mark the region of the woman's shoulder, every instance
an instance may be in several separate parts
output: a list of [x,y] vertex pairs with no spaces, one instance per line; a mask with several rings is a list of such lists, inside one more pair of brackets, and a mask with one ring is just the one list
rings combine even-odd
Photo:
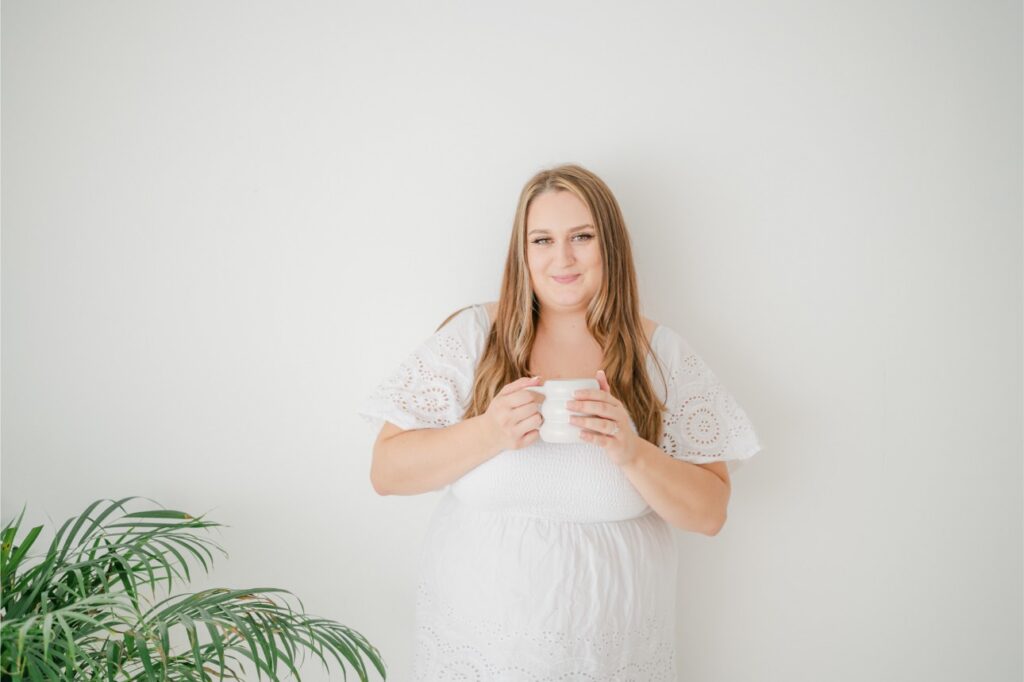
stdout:
[[487,309],[487,304],[479,303],[473,303],[462,307],[449,314],[445,320],[435,329],[435,334],[443,338],[456,338],[469,347],[479,350],[485,341],[491,326]]
[[461,327],[466,328],[482,322],[486,316],[484,308],[484,304],[470,304],[457,309],[446,317],[437,328],[438,331],[447,327]]
[[650,339],[652,348],[659,357],[665,357],[678,354],[689,350],[689,345],[684,336],[675,329],[667,325],[655,323],[654,327],[651,331]]
[[657,322],[642,316],[642,321],[644,329],[644,332],[649,343],[653,343],[656,331],[661,325]]

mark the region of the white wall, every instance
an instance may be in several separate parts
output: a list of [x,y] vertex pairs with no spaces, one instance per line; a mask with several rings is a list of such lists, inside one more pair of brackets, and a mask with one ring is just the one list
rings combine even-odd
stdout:
[[[415,549],[437,497],[377,497],[367,481],[373,435],[353,412],[358,399],[457,307],[496,298],[515,201],[525,179],[545,165],[574,160],[602,175],[620,200],[634,241],[646,314],[684,333],[744,405],[766,447],[735,479],[728,526],[714,539],[676,532],[680,553],[680,678],[690,681],[1022,679],[1022,6],[1003,2],[480,3],[8,2],[3,3],[2,508],[5,521],[27,502],[31,521],[62,520],[97,498],[139,494],[231,525],[218,539],[231,554],[200,587],[274,585],[295,590],[309,610],[353,626],[383,650],[395,681],[410,678]],[[308,680],[326,679],[311,662]]]

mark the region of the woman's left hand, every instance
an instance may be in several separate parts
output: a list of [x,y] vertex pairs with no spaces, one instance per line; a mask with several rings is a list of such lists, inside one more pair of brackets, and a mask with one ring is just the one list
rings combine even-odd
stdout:
[[616,465],[630,464],[636,457],[638,435],[631,428],[629,414],[620,401],[611,395],[607,378],[603,370],[599,370],[596,377],[601,389],[581,389],[575,392],[576,399],[567,402],[566,406],[570,411],[585,413],[592,416],[570,416],[570,423],[581,427],[581,438],[585,441],[603,447]]

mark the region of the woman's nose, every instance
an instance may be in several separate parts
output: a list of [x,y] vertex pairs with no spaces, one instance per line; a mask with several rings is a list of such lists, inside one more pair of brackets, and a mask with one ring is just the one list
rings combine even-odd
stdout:
[[559,261],[562,263],[572,263],[575,259],[572,244],[568,242],[564,242],[559,249]]

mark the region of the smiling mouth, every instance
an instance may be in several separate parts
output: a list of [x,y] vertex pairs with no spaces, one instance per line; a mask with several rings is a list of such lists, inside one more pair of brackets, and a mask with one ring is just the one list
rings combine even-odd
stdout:
[[557,276],[553,277],[554,280],[561,283],[569,283],[574,281],[579,278],[579,274],[565,277],[559,277]]

